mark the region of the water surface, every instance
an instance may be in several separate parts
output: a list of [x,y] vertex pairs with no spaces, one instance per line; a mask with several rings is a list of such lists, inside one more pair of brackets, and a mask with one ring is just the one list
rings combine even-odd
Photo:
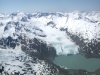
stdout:
[[92,72],[99,68],[100,68],[100,58],[86,58],[83,56],[79,54],[75,55],[71,55],[71,56],[66,55],[62,55],[58,56],[55,58],[54,63],[56,63],[56,64],[61,66],[64,67],[72,69],[84,69],[90,72]]

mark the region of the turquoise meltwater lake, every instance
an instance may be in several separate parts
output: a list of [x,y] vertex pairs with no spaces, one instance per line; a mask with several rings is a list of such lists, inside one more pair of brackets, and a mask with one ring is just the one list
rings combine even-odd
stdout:
[[56,57],[55,58],[54,63],[62,67],[65,67],[71,69],[82,69],[86,70],[90,72],[92,72],[99,68],[100,68],[100,58],[87,58],[79,54],[75,54],[77,55],[69,55],[71,56],[67,55],[60,55]]

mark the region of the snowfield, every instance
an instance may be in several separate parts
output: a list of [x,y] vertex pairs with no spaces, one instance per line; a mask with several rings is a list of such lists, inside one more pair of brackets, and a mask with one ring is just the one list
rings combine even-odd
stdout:
[[[18,72],[21,74],[28,75],[34,75],[32,74],[41,75],[41,74],[46,75],[51,74],[50,66],[48,66],[48,64],[43,60],[36,59],[35,61],[33,58],[32,58],[27,54],[26,54],[19,49],[15,50],[17,49],[14,50],[10,49],[0,49],[0,65],[1,63],[4,67],[5,72],[9,73],[10,74],[14,74],[15,72],[19,73]],[[4,73],[3,75],[5,75]]]

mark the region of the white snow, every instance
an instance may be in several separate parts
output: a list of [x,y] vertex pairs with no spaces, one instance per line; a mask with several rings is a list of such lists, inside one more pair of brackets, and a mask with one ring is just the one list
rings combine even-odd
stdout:
[[[37,63],[31,63],[33,62],[30,62],[34,60],[26,54],[20,50],[16,50],[15,48],[15,50],[9,49],[0,49],[0,65],[1,63],[4,67],[5,71],[9,72],[10,75],[12,71],[13,72],[17,72],[24,73],[23,69],[24,70],[26,70],[28,74],[29,72],[29,75],[31,75],[30,72],[31,71],[27,71],[27,68],[32,68],[32,70],[35,70],[33,71],[38,73],[35,75],[38,75],[44,71],[44,73],[42,74],[46,75],[46,73],[50,73],[44,70],[49,67],[46,67],[47,66],[44,61],[40,60],[37,60]],[[24,64],[28,64],[31,66],[29,67],[26,65]],[[44,66],[45,65],[45,68]]]
[[[51,73],[50,70],[51,72],[50,68],[49,70],[47,69],[51,66],[48,66],[48,64],[44,62],[46,61],[36,59],[35,63],[32,63],[35,61],[29,56],[20,50],[20,48],[18,49],[17,47],[15,50],[9,49],[0,49],[0,64],[4,66],[4,71],[9,73],[10,74],[16,72],[20,72],[22,74],[26,72],[27,74],[25,75],[32,75],[31,72],[33,71],[34,74],[36,71],[36,75],[42,75],[40,74],[46,75]],[[32,68],[30,70],[26,70],[29,68]],[[27,66],[27,64],[29,65],[31,66]],[[22,71],[25,70],[27,71]],[[31,62],[32,60],[33,62]]]
[[[27,14],[26,14],[22,12],[17,12],[17,15],[12,18],[9,16],[4,16],[4,19],[0,20],[1,23],[5,23],[6,24],[7,22],[11,21],[15,22],[19,22],[21,24],[18,26],[23,27],[19,30],[15,31],[16,30],[15,28],[16,26],[12,24],[10,28],[8,28],[10,29],[4,32],[4,30],[3,30],[5,25],[4,26],[0,26],[1,31],[0,32],[1,35],[3,35],[3,37],[12,36],[14,38],[18,38],[15,36],[13,36],[13,33],[15,33],[19,35],[22,33],[29,37],[29,38],[33,38],[35,37],[43,40],[55,47],[57,51],[57,54],[74,54],[78,53],[78,46],[76,46],[74,42],[67,36],[65,31],[61,31],[58,29],[63,28],[67,28],[70,33],[76,35],[80,36],[78,37],[82,37],[87,40],[86,41],[90,42],[93,39],[97,39],[99,42],[98,38],[100,38],[100,22],[99,18],[100,16],[100,12],[82,12],[76,11],[72,12],[62,13],[58,12],[60,13],[54,13],[57,15],[51,15],[38,17],[39,15],[39,13],[32,13],[32,15],[36,14],[38,15],[31,17],[32,18],[28,19],[28,22],[22,22],[21,19],[23,17],[27,17]],[[49,22],[53,22],[55,25],[55,27],[47,26],[48,21]],[[36,27],[42,30],[43,31],[36,30],[33,28]],[[42,37],[38,35],[46,35],[46,37]],[[64,16],[59,16],[59,14],[61,14]],[[90,22],[92,21],[98,21],[96,22]],[[29,31],[26,31],[27,30]]]
[[[65,54],[65,55],[70,54],[74,54],[78,53],[78,46],[76,46],[66,34],[65,32],[62,32],[58,29],[57,29],[47,26],[44,27],[44,26],[39,27],[42,29],[47,36],[48,37],[42,38],[42,39],[49,43],[56,48],[57,53],[58,55]],[[41,38],[41,37],[40,36],[40,38]]]
[[[18,55],[17,50],[5,49],[0,49],[0,63],[2,63],[4,65],[5,69],[5,71],[8,71],[10,69],[12,71],[16,70],[17,71],[21,71],[19,67],[17,66],[23,66],[23,63],[25,63],[15,59],[17,58],[15,57],[19,57],[19,56],[25,54],[21,51]],[[24,56],[25,56],[26,55],[24,55]]]

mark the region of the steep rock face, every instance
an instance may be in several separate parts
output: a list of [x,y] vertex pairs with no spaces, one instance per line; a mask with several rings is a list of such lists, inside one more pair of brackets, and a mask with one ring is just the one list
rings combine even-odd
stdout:
[[7,47],[11,48],[10,47],[14,49],[15,49],[16,45],[18,45],[18,39],[13,39],[13,38],[9,36],[6,38],[1,38],[0,41],[0,47],[6,49],[7,49]]
[[21,45],[21,47],[22,51],[23,51],[31,56],[41,58],[39,59],[50,58],[54,58],[56,56],[56,52],[55,48],[51,46],[46,44],[46,42],[44,42],[41,40],[36,38],[30,39],[26,37],[19,36],[18,39],[13,39],[13,38],[9,36],[10,37],[0,39],[0,47],[5,49],[10,48],[16,49],[15,48],[15,47]]
[[[70,37],[73,41],[74,42],[79,46],[79,53],[86,56],[87,57],[91,58],[93,57],[97,58],[98,56],[100,59],[100,45],[99,47],[100,43],[100,27],[99,22],[100,24],[99,16],[100,18],[100,14],[99,12],[95,12],[96,11],[92,12],[75,12],[70,13],[70,14],[66,23],[67,27],[66,25],[66,30],[65,30],[68,36],[70,36]],[[74,16],[73,14],[74,13]]]
[[81,38],[77,35],[72,34],[67,31],[66,30],[67,35],[69,35],[72,40],[78,45],[79,45],[79,53],[89,58],[95,57],[96,58],[100,58],[100,42],[95,39],[92,39],[91,42],[85,42],[85,39],[81,37]]
[[[33,56],[35,56],[39,58],[40,59],[54,58],[56,56],[56,52],[55,48],[51,46],[46,44],[46,43],[39,39],[35,38],[33,39],[27,39],[27,42],[24,38],[21,42],[22,46],[21,47],[22,51],[23,51],[31,56],[35,57]],[[24,40],[24,41],[23,42],[23,40]]]

